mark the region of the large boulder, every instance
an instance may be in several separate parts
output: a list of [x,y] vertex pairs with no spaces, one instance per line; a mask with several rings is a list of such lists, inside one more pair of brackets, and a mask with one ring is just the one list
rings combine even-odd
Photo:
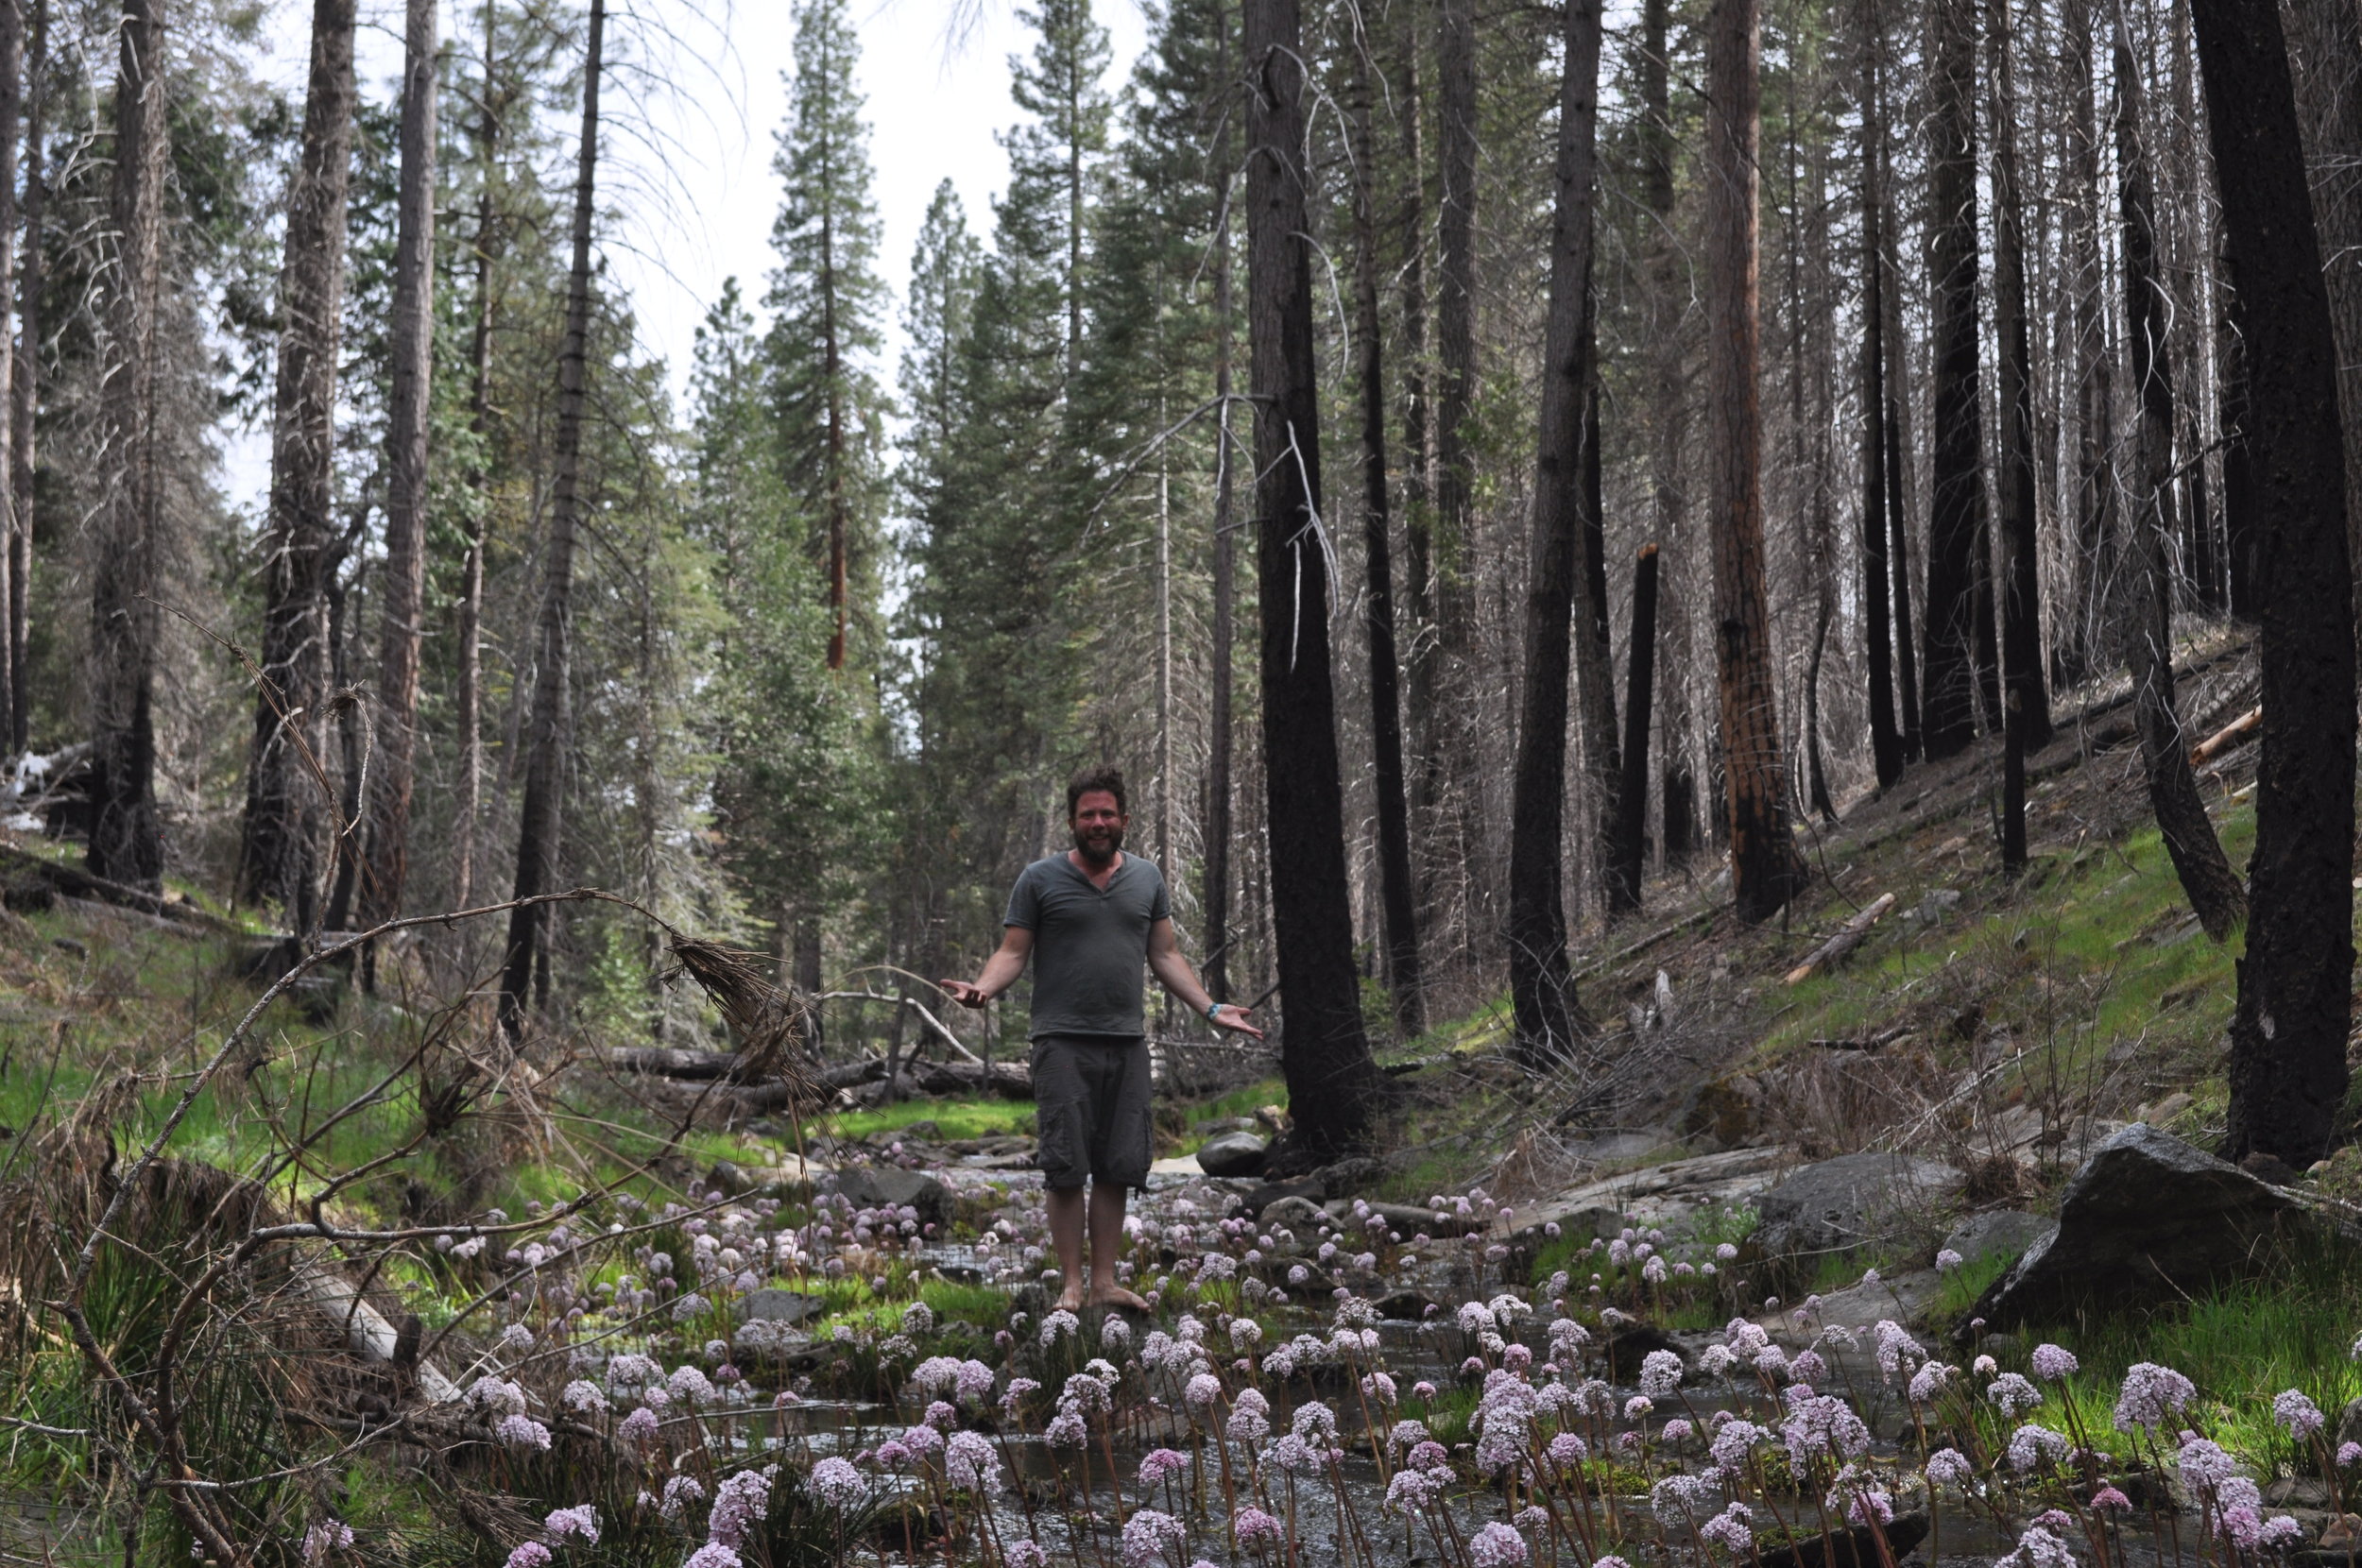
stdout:
[[745,1365],[777,1368],[812,1350],[814,1344],[809,1335],[779,1321],[757,1318],[739,1324],[732,1333],[731,1347],[733,1360]]
[[747,1293],[736,1302],[733,1314],[739,1322],[772,1321],[791,1326],[825,1315],[828,1302],[823,1298],[775,1287],[762,1287]]
[[2134,1122],[2109,1137],[2072,1177],[2062,1198],[2058,1224],[2031,1244],[2010,1271],[1986,1291],[1969,1314],[1993,1328],[2058,1319],[2081,1306],[2122,1307],[2182,1295],[2218,1280],[2256,1274],[2273,1266],[2284,1243],[2306,1236],[2324,1238],[2346,1231],[2343,1224],[2313,1204],[2149,1125]]
[[1995,1210],[1971,1216],[1953,1228],[1943,1242],[1943,1250],[1957,1253],[1965,1263],[1998,1255],[2015,1259],[2050,1230],[2052,1222],[2040,1216],[2014,1210]]
[[1877,1242],[1893,1234],[1898,1219],[1957,1184],[1958,1178],[1951,1167],[1891,1153],[1866,1151],[1819,1162],[1797,1169],[1757,1200],[1759,1224],[1754,1238],[1768,1256],[1783,1258],[1842,1252]]
[[1266,1139],[1251,1132],[1233,1131],[1208,1140],[1197,1151],[1198,1165],[1206,1175],[1217,1177],[1253,1177],[1262,1171],[1269,1147]]
[[841,1170],[836,1179],[837,1191],[859,1208],[913,1207],[922,1222],[940,1223],[949,1219],[951,1209],[951,1194],[942,1182],[922,1172],[893,1167],[862,1166]]

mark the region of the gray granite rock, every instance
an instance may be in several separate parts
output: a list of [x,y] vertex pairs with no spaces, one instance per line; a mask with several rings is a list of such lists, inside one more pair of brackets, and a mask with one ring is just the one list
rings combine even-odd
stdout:
[[1298,1243],[1309,1245],[1327,1218],[1321,1206],[1305,1197],[1292,1195],[1279,1198],[1263,1208],[1258,1218],[1259,1225],[1266,1229],[1283,1226],[1296,1233]]
[[1956,1184],[1958,1177],[1950,1167],[1891,1153],[1869,1152],[1842,1156],[1800,1167],[1757,1200],[1759,1224],[1754,1238],[1769,1257],[1792,1257],[1846,1251],[1876,1242],[1892,1233],[1897,1217]]
[[895,1167],[861,1166],[843,1170],[836,1177],[836,1191],[861,1208],[913,1206],[923,1222],[940,1223],[950,1217],[952,1196],[943,1183],[922,1172]]
[[1233,1131],[1207,1142],[1197,1151],[1198,1166],[1207,1175],[1220,1177],[1252,1177],[1261,1172],[1268,1151],[1268,1140],[1251,1132]]
[[2303,1200],[2145,1123],[2132,1123],[2108,1138],[2072,1177],[2062,1198],[2058,1225],[2030,1245],[2014,1266],[1981,1297],[1969,1315],[1996,1327],[2050,1321],[2083,1306],[2120,1307],[2173,1297],[2222,1279],[2254,1275],[2273,1267],[2285,1241],[2339,1228]]
[[732,1335],[731,1351],[733,1361],[745,1365],[775,1365],[813,1346],[810,1336],[783,1321],[768,1319],[757,1318],[739,1324]]
[[734,1315],[739,1322],[772,1321],[791,1325],[800,1323],[825,1314],[827,1304],[823,1299],[776,1287],[764,1287],[750,1292],[739,1299],[734,1306]]
[[1996,1210],[1967,1217],[1945,1236],[1942,1249],[1959,1253],[1963,1261],[1972,1262],[1984,1257],[2002,1254],[2014,1260],[2053,1227],[2054,1222],[2041,1216],[2011,1210]]

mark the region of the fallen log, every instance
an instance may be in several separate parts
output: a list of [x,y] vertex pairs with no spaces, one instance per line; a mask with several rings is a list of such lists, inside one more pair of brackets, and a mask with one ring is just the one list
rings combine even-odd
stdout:
[[745,1065],[736,1053],[707,1051],[671,1048],[613,1048],[605,1051],[605,1061],[612,1070],[635,1074],[659,1076],[686,1082],[706,1082],[742,1077]]
[[214,934],[237,934],[239,927],[183,901],[169,898],[92,874],[79,866],[50,860],[7,844],[0,844],[0,888],[5,888],[7,900],[12,907],[26,901],[26,895],[44,892],[51,897],[81,898],[162,919],[184,929]]
[[2189,763],[2194,768],[2200,767],[2259,733],[2263,710],[2260,705],[2249,709],[2194,746],[2189,753]]
[[1802,982],[1819,970],[1838,963],[1858,946],[1877,920],[1895,904],[1894,894],[1883,894],[1853,916],[1838,931],[1786,976],[1784,983],[1791,986]]

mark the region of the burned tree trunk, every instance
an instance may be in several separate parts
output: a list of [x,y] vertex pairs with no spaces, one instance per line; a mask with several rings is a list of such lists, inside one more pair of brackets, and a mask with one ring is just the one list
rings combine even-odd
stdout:
[[1657,544],[1642,545],[1635,559],[1628,648],[1624,734],[1607,889],[1610,917],[1639,911],[1645,861],[1649,773],[1649,743],[1654,674],[1659,564]]
[[408,866],[409,822],[414,785],[423,607],[433,311],[435,162],[436,145],[436,14],[434,0],[407,0],[400,132],[400,165],[387,442],[388,488],[378,685],[381,711],[372,789],[368,863],[360,892],[363,925],[373,926],[401,913]]
[[310,68],[300,161],[290,198],[280,300],[281,319],[264,582],[265,599],[238,882],[244,897],[279,904],[299,933],[314,927],[321,890],[321,856],[332,803],[322,798],[327,754],[328,601],[338,535],[334,517],[334,418],[343,292],[353,104],[354,0],[316,0],[312,21]]
[[1801,878],[1787,808],[1766,588],[1761,485],[1758,178],[1760,22],[1754,0],[1716,0],[1707,37],[1709,99],[1716,107],[1708,120],[1705,236],[1709,444],[1717,669],[1734,896],[1741,919],[1760,921],[1791,899]]
[[[1211,572],[1208,741],[1203,832],[1202,899],[1205,950],[1203,981],[1214,1000],[1228,1001],[1233,765],[1233,638],[1236,611],[1235,459],[1232,429],[1234,326],[1231,176],[1233,165],[1232,115],[1219,108],[1213,163],[1221,182],[1212,240],[1212,271],[1215,343],[1216,466]],[[1230,83],[1230,30],[1225,8],[1215,16],[1218,79]]]
[[1936,0],[1931,21],[1928,134],[1934,352],[1932,469],[1920,699],[1923,747],[1928,759],[1942,759],[1965,750],[1975,737],[1982,639],[1990,636],[1990,624],[1980,627],[1980,612],[1989,607],[1979,390],[1975,0]]
[[1362,1025],[1346,890],[1341,778],[1328,639],[1328,590],[1320,491],[1319,394],[1313,353],[1313,304],[1303,157],[1306,77],[1295,0],[1245,0],[1243,36],[1248,84],[1246,187],[1250,328],[1260,616],[1259,649],[1273,928],[1285,1018],[1282,1065],[1296,1119],[1286,1159],[1313,1165],[1365,1144],[1379,1085]]
[[2208,936],[2222,942],[2246,913],[2246,895],[2220,845],[2197,787],[2176,706],[2171,653],[2171,584],[2165,545],[2172,531],[2174,399],[2166,352],[2166,299],[2156,273],[2156,233],[2150,176],[2141,120],[2143,98],[2130,45],[2119,18],[2114,54],[2119,97],[2117,133],[2129,346],[2137,399],[2138,514],[2132,521],[2119,581],[2117,628],[2133,696],[2149,800],[2176,872]]
[[2317,250],[2330,264],[2325,269],[2331,334],[2336,350],[2349,555],[2362,550],[2362,14],[2339,0],[2291,0],[2283,12],[2289,28],[2284,40],[2299,96],[2301,135],[2306,140]]
[[1589,325],[1600,18],[1597,0],[1568,0],[1555,170],[1556,195],[1524,633],[1522,693],[1513,793],[1507,936],[1518,1059],[1530,1068],[1541,1068],[1568,1051],[1583,1020],[1566,957],[1561,872],[1571,648],[1594,637],[1589,589],[1578,559],[1585,500],[1584,417],[1593,376]]
[[1396,652],[1390,532],[1392,517],[1386,468],[1386,400],[1382,360],[1370,69],[1367,47],[1350,47],[1355,95],[1351,121],[1356,148],[1353,190],[1356,299],[1355,346],[1360,392],[1366,599],[1365,605],[1379,878],[1387,977],[1397,1026],[1407,1037],[1422,1029],[1421,967],[1411,860]]
[[2063,617],[2062,679],[2078,680],[2105,661],[2108,586],[2114,574],[2116,542],[2113,368],[2102,253],[2100,147],[2094,82],[2095,52],[2091,0],[2064,0],[2062,35],[2071,103],[2064,126],[2067,197],[2063,237],[2073,350],[2076,443],[2073,466],[2074,603]]
[[16,299],[18,320],[8,411],[10,432],[9,514],[0,547],[9,557],[8,590],[0,602],[0,636],[9,645],[10,726],[1,740],[14,753],[23,754],[29,743],[28,611],[34,511],[35,415],[39,405],[41,321],[40,296],[43,285],[46,198],[43,137],[47,56],[48,0],[33,0],[29,49],[25,60],[23,244]]
[[[580,509],[581,447],[590,310],[590,242],[593,216],[606,0],[591,0],[571,237],[572,253],[564,333],[559,361],[554,491],[537,635],[536,676],[525,739],[526,754],[517,866],[511,896],[522,900],[556,890],[563,813],[564,760],[572,741],[570,681],[572,577]],[[535,993],[546,994],[552,905],[520,907],[511,912],[500,1004],[502,1026],[513,1038],[519,1031]]]
[[92,554],[90,837],[87,862],[94,875],[152,892],[161,889],[163,854],[154,790],[155,742],[152,704],[160,614],[155,602],[163,530],[158,397],[163,192],[168,167],[164,0],[124,0],[120,25],[111,211],[119,247],[105,311],[110,361],[101,399],[102,449],[110,456]]
[[1648,385],[1652,422],[1649,479],[1656,540],[1674,564],[1660,582],[1662,634],[1668,656],[1660,663],[1662,812],[1659,846],[1667,865],[1686,860],[1694,845],[1698,791],[1689,755],[1688,688],[1689,616],[1680,583],[1686,503],[1681,471],[1686,447],[1688,385],[1683,351],[1685,313],[1688,298],[1685,260],[1675,230],[1674,131],[1670,119],[1670,0],[1644,0],[1634,73],[1639,84],[1640,114],[1635,132],[1640,154],[1643,201],[1650,219],[1646,262],[1652,338]]
[[2048,742],[2051,728],[2042,660],[2039,621],[2038,520],[2033,377],[2028,318],[2024,204],[2015,130],[2016,112],[2010,0],[1989,0],[1989,46],[1992,52],[1993,186],[1995,211],[1994,308],[1998,355],[1997,399],[2001,428],[1997,507],[2003,564],[2001,651],[2005,752],[2001,852],[2005,871],[2013,874],[2026,866],[2026,756]]
[[1887,507],[1884,345],[1885,286],[1879,173],[1884,138],[1879,63],[1880,43],[1875,0],[1865,0],[1862,7],[1861,132],[1862,152],[1861,206],[1862,335],[1859,364],[1862,493],[1862,577],[1869,717],[1874,775],[1882,790],[1900,776],[1904,762],[1894,707],[1892,618],[1891,600]]
[[2270,1153],[2301,1168],[2327,1151],[2349,1083],[2345,1054],[2351,1020],[2355,681],[2348,501],[2329,291],[2323,281],[2279,16],[2271,0],[2194,0],[2192,10],[2203,77],[2210,139],[2221,183],[2226,250],[2247,324],[2256,464],[2263,482],[2261,692],[2263,714],[2251,922],[2232,1031],[2227,1154]]

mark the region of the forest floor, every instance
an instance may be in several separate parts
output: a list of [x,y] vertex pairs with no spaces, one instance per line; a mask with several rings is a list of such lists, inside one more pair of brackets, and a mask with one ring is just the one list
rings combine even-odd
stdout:
[[[1207,1179],[1194,1152],[1212,1136],[1284,1125],[1287,1094],[1249,1058],[1158,1108],[1159,1170],[1137,1210],[1136,1280],[1163,1299],[1154,1322],[1184,1332],[1174,1308],[1320,1333],[1327,1296],[1359,1295],[1385,1319],[1390,1365],[1419,1380],[1415,1414],[1441,1440],[1461,1444],[1482,1392],[1459,1362],[1452,1302],[1504,1290],[1540,1302],[1605,1267],[1608,1296],[1563,1305],[1601,1335],[1624,1334],[1610,1302],[1692,1357],[1767,1290],[1822,1294],[1825,1322],[1893,1315],[1940,1336],[2008,1265],[1981,1255],[1945,1275],[1928,1265],[1976,1211],[2052,1214],[2083,1155],[2113,1130],[2141,1119],[2208,1148],[2219,1135],[2237,937],[2221,946],[2197,929],[2150,821],[2120,678],[2061,696],[2057,740],[2031,761],[2031,866],[2004,878],[1995,837],[1997,751],[1911,770],[1800,840],[1815,873],[1781,920],[1739,926],[1704,868],[1656,879],[1643,918],[1579,932],[1575,974],[1594,1028],[1581,1050],[1537,1081],[1510,1061],[1505,997],[1411,1039],[1379,1038],[1388,1132],[1376,1158],[1323,1174],[1319,1191]],[[232,1068],[189,1104],[167,1152],[186,1169],[253,1176],[285,1213],[319,1204],[351,1231],[515,1232],[491,1250],[436,1245],[346,1248],[389,1321],[412,1314],[463,1385],[480,1372],[514,1378],[535,1414],[556,1423],[557,1384],[603,1359],[583,1343],[689,1363],[749,1362],[717,1410],[775,1397],[804,1411],[746,1452],[871,1461],[862,1443],[911,1402],[898,1369],[917,1354],[1031,1366],[1026,1317],[1047,1305],[1030,1104],[962,1098],[838,1107],[796,1124],[716,1115],[696,1088],[610,1071],[601,1040],[583,1035],[505,1055],[480,1004],[401,993],[289,997],[246,1037]],[[73,898],[0,915],[0,1550],[55,1560],[189,1560],[163,1503],[114,1457],[139,1436],[80,1370],[50,1305],[77,1221],[79,1183],[102,1192],[122,1162],[164,1125],[257,984],[238,970],[260,930],[185,888],[211,933]],[[322,1474],[337,1474],[333,1517],[358,1523],[372,1547],[355,1560],[493,1564],[528,1534],[488,1495],[536,1508],[581,1503],[598,1467],[503,1456],[463,1434],[393,1462],[334,1459],[375,1386],[353,1371],[248,1377],[291,1354],[234,1301],[207,1319],[215,1409],[196,1451],[211,1475],[254,1474],[236,1506],[254,1529],[320,1517]],[[2096,1433],[2137,1361],[2180,1368],[2203,1390],[2203,1427],[2264,1480],[2294,1486],[2308,1465],[2273,1420],[2274,1395],[2298,1387],[2331,1412],[2362,1392],[2362,1371],[2341,1352],[2362,1323],[2362,1267],[2328,1257],[2072,1330],[2085,1367],[2056,1396]],[[1770,1257],[1753,1242],[1759,1199],[1791,1171],[1858,1150],[1934,1154],[1959,1174],[1862,1246]],[[164,1268],[123,1276],[101,1270],[90,1314],[120,1366],[151,1366],[165,1304],[227,1238],[201,1221],[137,1244]],[[2185,727],[2195,741],[2255,703],[2251,651],[2223,632],[2199,631],[2180,651]],[[2251,842],[2252,745],[2233,748],[2200,772],[2201,788],[2234,866]],[[666,1561],[694,1520],[619,1491],[600,1505]],[[759,1367],[744,1340],[754,1302],[793,1303],[796,1351]],[[1893,900],[1845,961],[1792,982],[1789,974],[1882,896]],[[1620,1233],[1652,1239],[1685,1272],[1657,1287],[1602,1250]],[[918,1182],[915,1212],[829,1189],[871,1167]],[[2340,1197],[2362,1191],[2350,1150],[2304,1185]],[[713,1433],[642,1453],[642,1462],[706,1464]],[[568,1237],[584,1193],[615,1192],[581,1213],[620,1240]],[[1334,1478],[1373,1507],[1386,1462]],[[2003,1366],[2025,1362],[2022,1344],[1988,1337]]]

